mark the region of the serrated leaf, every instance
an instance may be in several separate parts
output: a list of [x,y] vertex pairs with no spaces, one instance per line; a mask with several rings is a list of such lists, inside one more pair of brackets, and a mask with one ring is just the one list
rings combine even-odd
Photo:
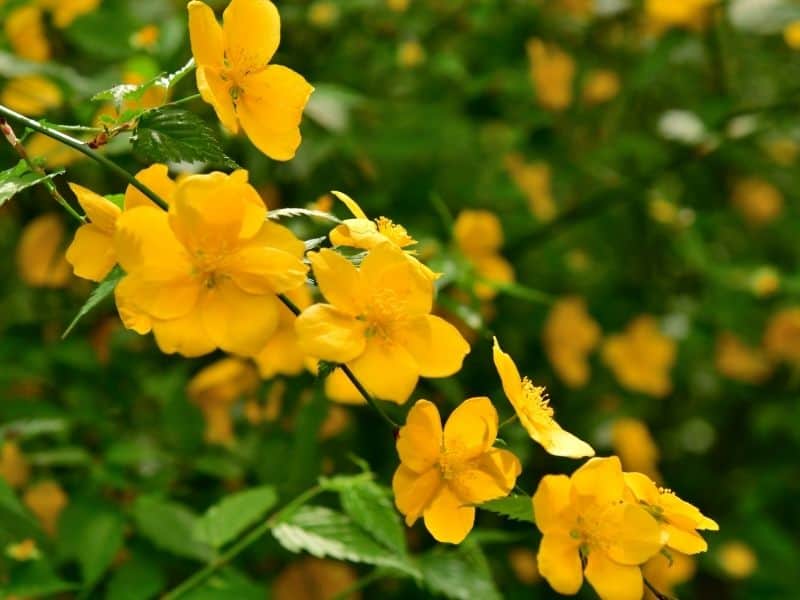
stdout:
[[486,558],[478,545],[468,540],[456,549],[437,548],[421,557],[420,564],[424,583],[431,591],[456,600],[472,600],[476,598],[483,600],[500,600],[501,596],[492,578]]
[[46,180],[51,179],[64,172],[63,170],[44,175],[31,171],[26,162],[21,160],[13,167],[0,172],[0,207],[15,195],[24,190]]
[[163,107],[143,114],[131,139],[134,153],[149,161],[172,163],[176,162],[203,163],[213,167],[237,168],[237,164],[225,155],[212,129],[199,117],[188,111],[171,107]]
[[137,524],[138,532],[158,547],[173,554],[202,561],[208,561],[213,557],[214,553],[211,547],[194,539],[193,535],[197,525],[198,518],[190,509],[178,503],[150,496],[142,496],[136,499],[133,509],[133,517]]
[[492,500],[479,505],[478,508],[498,514],[510,519],[522,522],[535,523],[534,518],[531,497],[520,495],[516,495]]
[[333,215],[324,211],[301,208],[288,207],[284,208],[272,210],[267,213],[267,218],[273,220],[278,220],[282,218],[290,218],[302,216],[320,218],[337,223],[341,223],[342,221]]
[[395,509],[388,491],[372,481],[360,481],[354,485],[343,487],[340,492],[342,507],[350,518],[384,545],[394,552],[401,554],[406,552],[404,531],[398,514]]
[[195,539],[217,548],[221,547],[238,536],[246,529],[264,516],[266,512],[276,504],[278,497],[274,488],[270,486],[263,486],[228,496],[218,503],[209,508],[203,516],[198,520],[195,531]]
[[87,300],[62,335],[62,339],[66,338],[80,320],[105,299],[112,294],[118,282],[125,275],[119,267],[115,267],[109,274],[92,292]]
[[406,557],[399,555],[384,547],[372,538],[347,516],[327,508],[318,506],[303,506],[285,521],[274,527],[272,533],[283,547],[294,553],[305,551],[317,557],[325,557],[391,568],[414,577],[418,577],[419,572],[415,565]]

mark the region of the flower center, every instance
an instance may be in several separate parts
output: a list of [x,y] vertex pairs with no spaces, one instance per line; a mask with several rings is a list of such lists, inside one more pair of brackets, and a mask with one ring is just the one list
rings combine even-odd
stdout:
[[406,229],[401,225],[395,224],[389,219],[385,217],[380,217],[375,220],[378,232],[387,238],[394,244],[401,248],[417,242],[408,234]]
[[535,421],[552,420],[554,413],[544,387],[535,386],[527,376],[522,379],[522,387],[525,400],[519,408],[528,419]]
[[366,333],[367,337],[378,336],[385,340],[391,339],[401,330],[406,317],[406,304],[404,300],[398,297],[395,291],[390,289],[382,289],[374,291],[366,308],[363,317],[368,324]]

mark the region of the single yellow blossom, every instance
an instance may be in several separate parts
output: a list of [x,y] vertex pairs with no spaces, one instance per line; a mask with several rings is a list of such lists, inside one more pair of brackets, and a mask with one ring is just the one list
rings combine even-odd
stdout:
[[521,155],[513,153],[506,156],[504,163],[506,168],[514,182],[526,197],[530,211],[536,219],[542,222],[549,222],[556,216],[556,207],[551,188],[551,168],[547,163],[543,162],[526,163]]
[[527,43],[526,47],[530,65],[530,74],[540,106],[548,110],[561,111],[569,107],[573,98],[573,81],[576,69],[574,61],[571,56],[554,44],[547,43],[537,38],[531,38]]
[[[295,321],[301,347],[306,354],[322,360],[348,364],[368,391],[383,400],[404,404],[416,386],[419,377],[447,377],[458,371],[470,347],[453,326],[441,318],[430,314],[433,304],[433,282],[419,269],[417,261],[392,244],[384,242],[370,250],[358,269],[348,260],[333,250],[326,249],[308,254],[319,289],[329,304],[316,304],[306,309]],[[361,401],[355,387],[342,385],[336,401]],[[345,376],[338,369],[329,378]]]
[[658,553],[663,545],[661,532],[658,522],[643,506],[629,501],[619,458],[592,458],[569,477],[565,475],[547,475],[543,477],[533,497],[533,504],[536,524],[543,535],[537,556],[539,572],[559,594],[576,595],[582,584],[584,575],[602,600],[641,600],[644,590],[640,566]]
[[582,297],[569,296],[560,299],[554,304],[545,321],[542,339],[547,356],[560,378],[571,388],[579,388],[587,385],[591,373],[588,356],[597,346],[600,340],[601,331],[599,326],[588,313],[586,302]]
[[500,221],[496,215],[486,210],[463,210],[458,216],[454,225],[453,233],[456,244],[469,263],[473,266],[477,275],[484,281],[477,281],[473,290],[480,300],[490,300],[496,296],[498,290],[490,284],[514,282],[514,270],[510,263],[498,253],[503,243],[503,231]]
[[308,18],[310,23],[315,26],[321,28],[325,28],[330,27],[336,23],[339,18],[339,8],[335,3],[328,0],[318,0],[311,5],[308,10]]
[[22,487],[27,483],[30,473],[30,467],[24,455],[16,442],[11,440],[5,440],[0,447],[0,477],[4,479],[9,486],[13,488],[18,488]]
[[14,53],[22,58],[35,62],[45,62],[50,59],[51,51],[45,29],[41,8],[34,3],[30,3],[12,11],[6,18],[4,24],[5,34]]
[[615,71],[608,69],[598,69],[589,72],[586,76],[583,86],[582,92],[582,96],[585,103],[591,105],[603,104],[612,100],[617,96],[621,87],[621,83],[619,77]]
[[791,48],[795,50],[800,50],[800,20],[796,20],[788,24],[783,31],[783,36],[786,44]]
[[17,247],[16,255],[18,271],[22,280],[29,286],[59,288],[64,287],[69,283],[71,275],[70,266],[65,257],[62,246],[65,236],[65,229],[62,221],[57,213],[46,213],[35,218],[24,228]]
[[330,192],[349,209],[354,218],[344,220],[341,224],[337,225],[329,234],[330,242],[336,246],[345,246],[363,249],[370,249],[386,241],[400,248],[404,248],[417,243],[415,239],[411,237],[402,225],[396,224],[383,216],[371,221],[357,203],[346,194],[336,191]]
[[642,473],[626,472],[624,476],[626,486],[634,495],[640,504],[648,510],[659,523],[663,531],[666,546],[670,548],[686,554],[695,554],[706,551],[707,544],[697,530],[719,531],[719,527],[717,523],[704,515],[694,506],[676,496],[671,490],[660,488],[648,477]]
[[782,193],[772,184],[762,179],[751,177],[737,181],[734,186],[731,199],[732,203],[748,223],[754,226],[763,226],[775,220],[782,213],[784,201]]
[[734,579],[745,579],[751,576],[755,572],[758,567],[758,558],[750,546],[739,540],[735,540],[723,543],[717,553],[717,560],[724,572],[730,577]]
[[668,29],[677,27],[695,30],[702,30],[709,21],[712,7],[716,4],[716,0],[645,0],[644,8],[648,26],[654,33],[659,34]]
[[770,266],[763,266],[756,269],[751,275],[749,279],[749,286],[753,294],[760,298],[770,297],[779,291],[781,284],[780,275],[776,269]]
[[784,361],[796,365],[800,365],[800,307],[792,306],[781,310],[772,315],[767,324],[763,339],[763,345],[769,357],[777,361]]
[[266,208],[254,188],[247,183],[247,172],[239,170],[230,175],[219,173],[189,176],[178,183],[168,213],[148,205],[137,206],[126,211],[118,218],[114,241],[117,260],[126,273],[115,289],[118,310],[125,326],[142,334],[152,331],[161,350],[166,353],[178,352],[186,356],[199,356],[220,348],[230,353],[248,356],[259,353],[278,326],[281,304],[276,295],[304,285],[307,268],[302,262],[304,245],[286,228],[266,220]]
[[630,322],[624,333],[610,336],[605,340],[602,350],[602,359],[612,371],[621,385],[633,391],[659,397],[668,395],[672,388],[669,373],[675,361],[677,349],[674,341],[660,332],[656,319],[648,315],[641,315]]
[[[284,305],[279,310],[279,321],[277,329],[260,352],[253,357],[262,378],[269,379],[279,374],[290,376],[298,375],[303,372],[306,367],[307,357],[301,348],[295,328],[295,315]],[[309,288],[304,285],[287,293],[288,298],[301,310],[309,307],[313,302]]]
[[401,43],[397,51],[397,60],[399,65],[405,68],[413,68],[418,66],[424,62],[426,58],[426,52],[422,45],[417,40],[408,40]]
[[760,384],[770,377],[773,371],[773,365],[764,351],[758,348],[751,348],[730,332],[722,332],[717,338],[715,354],[715,367],[724,376],[734,380],[752,384]]
[[280,16],[274,4],[268,0],[232,0],[224,12],[222,27],[217,21],[211,8],[201,1],[193,0],[188,4],[190,37],[193,55],[197,64],[196,75],[198,89],[206,102],[212,105],[222,124],[233,133],[237,133],[241,127],[257,148],[275,160],[288,160],[293,157],[301,141],[299,126],[304,108],[314,88],[301,75],[286,67],[269,63],[280,43]]
[[101,0],[37,0],[40,6],[50,11],[52,15],[54,25],[59,28],[64,28],[69,27],[75,19],[81,16],[94,11],[99,7]]
[[15,544],[11,544],[6,547],[6,555],[15,560],[20,562],[32,560],[37,560],[42,556],[36,544],[35,540],[29,538]]
[[[277,600],[332,600],[349,589],[358,581],[358,575],[354,568],[345,563],[336,561],[317,558],[309,556],[293,561],[280,572],[272,584],[272,596]],[[360,596],[357,591],[346,596],[347,600],[359,600]]]
[[554,413],[544,388],[535,386],[528,377],[522,378],[512,358],[500,348],[498,341],[494,337],[493,355],[494,363],[502,382],[504,391],[520,420],[532,439],[538,443],[549,453],[553,455],[575,458],[594,456],[594,451],[590,445],[563,429],[554,419]]
[[66,258],[73,268],[73,272],[79,277],[97,282],[102,281],[116,264],[116,258],[113,246],[113,238],[117,217],[123,212],[116,204],[84,187],[74,183],[69,183],[70,188],[76,196],[89,221],[77,229],[73,241],[67,249]]
[[68,496],[57,482],[49,480],[36,483],[27,489],[23,498],[24,503],[38,519],[42,526],[43,530],[51,536],[55,536],[59,517],[68,502]]
[[646,424],[638,419],[626,417],[614,420],[611,430],[611,441],[615,454],[619,456],[621,463],[626,470],[644,473],[656,481],[660,481],[661,477],[656,466],[660,457],[659,449]]
[[131,42],[132,46],[136,48],[148,50],[153,50],[156,46],[159,40],[160,34],[160,30],[158,26],[154,24],[147,24],[132,35]]
[[658,554],[647,562],[643,567],[643,574],[655,589],[668,596],[672,596],[675,587],[691,580],[697,570],[695,558],[679,552],[671,551],[669,557],[662,553]]
[[404,515],[406,524],[411,527],[421,515],[427,529],[437,541],[457,544],[464,540],[474,525],[475,505],[508,495],[513,488],[521,471],[520,461],[510,451],[493,447],[497,434],[498,420],[497,412],[488,397],[468,398],[454,410],[443,429],[438,408],[428,400],[419,400],[409,412],[406,423],[399,431],[396,444],[401,463],[394,475],[392,483],[397,508]]
[[0,94],[0,102],[13,110],[29,116],[40,116],[61,104],[62,100],[62,92],[56,84],[46,78],[39,75],[24,75],[9,80]]
[[532,585],[541,580],[537,565],[536,554],[528,548],[522,547],[515,547],[510,550],[508,554],[508,562],[517,579],[525,585]]

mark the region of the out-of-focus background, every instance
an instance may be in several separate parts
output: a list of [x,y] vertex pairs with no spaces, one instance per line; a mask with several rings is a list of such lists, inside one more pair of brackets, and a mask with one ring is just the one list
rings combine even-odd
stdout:
[[[682,598],[781,599],[798,596],[800,405],[800,170],[800,4],[786,0],[317,0],[281,0],[282,42],[274,61],[298,70],[316,87],[302,123],[303,143],[294,161],[279,164],[261,155],[245,137],[229,137],[208,106],[198,99],[184,106],[210,123],[228,155],[245,168],[269,207],[308,207],[348,215],[328,190],[346,191],[373,217],[386,215],[419,239],[418,254],[440,273],[438,310],[460,326],[474,347],[461,373],[447,380],[424,380],[413,397],[435,399],[445,413],[471,395],[491,395],[503,418],[511,415],[491,360],[491,337],[495,334],[526,375],[547,388],[561,425],[591,442],[601,455],[619,454],[626,469],[644,471],[720,522],[704,555],[657,560],[645,570],[659,588]],[[63,256],[75,226],[40,186],[21,193],[0,207],[0,480],[0,583],[12,597],[151,599],[201,567],[207,548],[188,542],[189,523],[228,492],[271,483],[287,498],[313,485],[319,475],[358,471],[354,456],[367,461],[385,485],[397,464],[393,438],[368,409],[328,403],[312,375],[275,376],[273,366],[209,356],[196,360],[160,354],[151,339],[123,329],[109,300],[84,317],[65,340],[62,335],[93,287],[73,276]],[[189,75],[165,97],[156,87],[119,105],[92,96],[119,83],[137,85],[178,69],[190,58],[184,3],[162,0],[0,1],[0,103],[49,123],[116,126],[122,115],[197,92]],[[482,512],[476,536],[461,554],[432,555],[421,587],[408,578],[380,577],[356,594],[387,597],[552,598],[554,594],[535,571],[536,530]],[[268,536],[191,598],[329,598],[372,571],[368,566],[291,554]],[[50,169],[67,168],[55,181],[68,198],[67,179],[106,195],[124,192],[124,181],[40,135],[27,135],[24,145]],[[548,456],[512,427],[503,438],[525,463],[520,485],[530,494],[544,473],[571,472],[578,463]],[[101,150],[132,172],[146,166],[123,132]],[[299,218],[288,223],[304,239],[326,235],[326,222]],[[419,525],[408,532],[411,551],[425,554],[432,541]],[[8,147],[0,147],[0,169],[18,162]]]

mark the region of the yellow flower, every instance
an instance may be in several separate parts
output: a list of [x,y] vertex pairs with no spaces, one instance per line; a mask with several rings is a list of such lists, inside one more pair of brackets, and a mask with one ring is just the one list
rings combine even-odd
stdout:
[[[358,580],[358,575],[353,567],[345,563],[312,557],[307,557],[293,561],[278,574],[272,585],[272,596],[277,600],[331,600],[347,590]],[[347,600],[358,600],[357,592],[346,596]]]
[[79,277],[97,282],[102,281],[116,264],[116,258],[113,247],[113,237],[117,218],[122,210],[111,201],[77,184],[69,183],[70,188],[76,196],[89,221],[77,229],[73,241],[67,249],[66,258],[73,268],[73,272]]
[[151,50],[155,49],[160,36],[160,30],[158,26],[154,24],[150,24],[143,27],[133,34],[131,38],[131,44],[136,48]]
[[605,103],[610,101],[618,95],[621,85],[619,77],[615,71],[608,69],[598,69],[589,72],[584,83],[582,93],[583,99],[586,104],[593,105]]
[[418,400],[409,413],[405,425],[400,429],[396,444],[401,463],[394,475],[392,483],[397,508],[405,517],[406,524],[411,527],[421,515],[427,529],[437,541],[459,544],[474,527],[475,505],[507,495],[512,490],[521,471],[520,461],[509,451],[492,447],[497,436],[498,420],[497,412],[488,397],[468,398],[454,410],[443,429],[437,406],[426,400]]
[[645,564],[643,568],[643,574],[652,585],[660,592],[669,596],[673,594],[675,586],[682,584],[691,580],[696,570],[695,559],[680,552],[671,551],[669,558],[663,554],[658,554]]
[[40,522],[44,531],[53,537],[56,533],[59,516],[68,503],[68,496],[56,481],[42,481],[28,488],[24,494],[23,501]]
[[27,483],[30,473],[30,467],[17,443],[11,440],[5,440],[0,448],[0,477],[4,479],[9,486],[13,488],[19,488],[23,486]]
[[[300,347],[298,338],[295,328],[295,315],[284,305],[279,310],[279,321],[277,329],[259,353],[253,357],[262,378],[269,379],[279,374],[292,376],[301,374],[306,367],[307,357]],[[312,305],[312,298],[309,289],[304,285],[285,294],[302,310]]]
[[767,355],[761,349],[749,347],[733,334],[729,332],[721,332],[716,341],[715,365],[718,371],[724,376],[737,381],[754,384],[759,384],[765,381],[772,374],[773,366]]
[[58,86],[44,77],[37,75],[25,75],[8,80],[0,95],[0,102],[13,110],[29,116],[41,116],[51,109],[59,106],[62,101],[62,93]]
[[37,0],[41,6],[51,11],[54,25],[60,28],[66,28],[78,17],[96,10],[100,4],[101,0]]
[[37,217],[24,228],[18,244],[16,254],[18,271],[22,280],[27,284],[34,287],[48,287],[57,288],[64,287],[70,282],[71,270],[61,246],[65,236],[64,226],[57,213],[48,213]]
[[239,170],[230,175],[215,173],[187,177],[178,183],[168,213],[147,204],[126,210],[118,219],[114,240],[116,257],[126,273],[115,289],[118,310],[125,326],[142,334],[152,331],[161,350],[166,353],[178,352],[186,356],[198,356],[219,348],[231,353],[248,356],[259,353],[278,326],[280,305],[276,295],[304,285],[307,268],[301,261],[305,246],[286,228],[266,220],[266,208],[254,188],[247,183],[247,172]]
[[768,297],[773,295],[780,289],[781,283],[780,275],[773,267],[767,266],[762,266],[753,271],[749,279],[749,285],[750,289],[754,295],[760,298]]
[[505,157],[505,166],[516,185],[526,196],[531,213],[541,222],[550,222],[556,216],[556,207],[551,188],[551,170],[549,165],[543,162],[525,163],[523,157],[515,152]]
[[712,6],[716,4],[716,0],[645,0],[645,13],[648,20],[648,26],[657,34],[674,27],[679,27],[696,30],[704,28],[709,19]]
[[661,479],[657,469],[657,464],[660,454],[659,450],[647,426],[643,421],[633,418],[621,418],[614,421],[611,432],[612,446],[615,452],[619,457],[624,469],[644,473],[657,481]]
[[752,177],[737,181],[734,186],[731,200],[736,209],[740,212],[747,222],[755,226],[765,225],[776,219],[782,212],[784,200],[780,191],[770,183],[758,178]]
[[790,307],[779,311],[770,317],[764,334],[763,345],[767,353],[772,359],[800,365],[800,307]]
[[[441,318],[430,314],[433,304],[433,283],[418,266],[418,261],[390,243],[383,243],[370,250],[358,269],[348,260],[333,250],[326,249],[308,254],[320,290],[329,304],[317,304],[306,309],[295,321],[302,351],[321,360],[348,364],[368,391],[383,400],[404,403],[415,388],[419,377],[446,377],[458,371],[470,347],[454,327]],[[342,382],[333,398],[342,401],[361,401],[356,389],[345,383],[340,369],[327,378],[334,382]]]
[[84,158],[83,154],[41,133],[34,133],[25,141],[25,147],[30,157],[43,159],[46,167],[53,169],[68,166],[76,161]]
[[398,63],[405,68],[413,68],[420,65],[425,61],[426,55],[424,48],[417,40],[406,40],[398,47],[397,56]]
[[648,315],[642,315],[630,322],[625,333],[610,336],[605,340],[602,350],[603,361],[613,372],[621,385],[631,390],[657,397],[667,396],[672,388],[669,372],[676,358],[676,343],[660,332],[655,318]]
[[453,233],[456,244],[467,260],[473,267],[480,278],[486,282],[477,281],[473,290],[480,300],[490,300],[496,296],[497,291],[490,283],[507,283],[515,281],[513,268],[508,261],[499,254],[499,250],[503,243],[503,233],[500,221],[497,216],[487,210],[464,210],[458,216],[454,225]]
[[233,133],[237,133],[240,126],[259,150],[276,160],[288,160],[293,157],[301,141],[299,126],[304,108],[313,89],[301,75],[284,66],[268,64],[278,47],[280,39],[280,17],[274,4],[268,0],[232,0],[224,12],[223,26],[219,25],[211,8],[202,2],[193,0],[188,4],[191,47],[197,66],[196,72],[197,86],[204,100],[212,106],[223,125]]
[[619,458],[592,458],[569,477],[565,475],[548,475],[542,478],[532,500],[537,526],[543,535],[538,554],[539,572],[558,593],[569,595],[576,594],[581,587],[584,575],[602,600],[641,600],[644,593],[642,574],[639,566],[657,554],[662,546],[661,533],[658,522],[640,505],[626,500],[628,496]]
[[585,386],[590,376],[590,367],[588,361],[588,356],[600,341],[601,329],[588,313],[585,299],[578,297],[570,296],[559,299],[550,311],[544,324],[543,337],[544,347],[549,360],[560,377],[568,387],[577,388]]
[[526,46],[530,65],[530,73],[539,104],[544,108],[549,110],[560,111],[569,107],[572,102],[573,94],[572,88],[575,71],[575,63],[571,56],[554,44],[548,44],[537,38],[533,38],[528,41]]
[[784,28],[783,34],[785,42],[789,47],[795,50],[800,49],[800,21],[793,21]]
[[198,372],[189,382],[187,388],[187,397],[202,410],[206,425],[205,438],[208,443],[227,444],[233,441],[233,434],[230,411],[232,404],[239,399],[254,392],[258,386],[258,377],[252,365],[240,359],[228,357],[215,362]]
[[641,505],[658,521],[663,531],[665,544],[670,548],[686,554],[696,554],[707,550],[707,544],[697,530],[707,530],[718,531],[719,527],[717,523],[704,515],[694,506],[676,496],[671,490],[660,488],[648,477],[642,473],[628,472],[624,474],[625,483]]
[[717,559],[720,565],[727,575],[735,579],[744,579],[749,577],[754,573],[758,566],[758,560],[756,555],[748,545],[738,540],[734,540],[723,544],[719,549]]
[[[6,555],[17,561],[37,560],[41,557],[41,553],[36,545],[35,540],[29,538],[15,544],[11,544],[6,547]],[[7,596],[8,600],[13,600],[13,596]]]
[[36,62],[45,62],[49,60],[51,53],[50,46],[46,34],[42,16],[42,10],[34,4],[28,4],[11,12],[5,20],[4,27],[9,43],[15,54],[25,59]]
[[329,27],[336,23],[339,17],[339,8],[334,2],[323,0],[312,3],[308,10],[308,20],[314,25],[321,28]]
[[416,240],[409,235],[404,227],[384,217],[380,217],[374,221],[369,219],[357,203],[346,194],[336,191],[331,191],[333,195],[345,204],[355,218],[347,219],[333,229],[329,234],[330,242],[336,246],[345,246],[364,249],[370,249],[382,243],[387,241],[400,248],[416,244]]
[[531,585],[539,581],[541,577],[538,570],[536,558],[536,554],[528,548],[520,547],[510,549],[508,556],[509,564],[517,579],[524,584]]
[[538,443],[551,455],[575,458],[594,456],[594,450],[585,442],[561,428],[554,418],[554,411],[550,404],[543,387],[534,386],[529,377],[521,378],[515,363],[509,355],[502,351],[496,338],[494,338],[493,356],[495,366],[501,379],[504,391],[520,420],[532,439]]

